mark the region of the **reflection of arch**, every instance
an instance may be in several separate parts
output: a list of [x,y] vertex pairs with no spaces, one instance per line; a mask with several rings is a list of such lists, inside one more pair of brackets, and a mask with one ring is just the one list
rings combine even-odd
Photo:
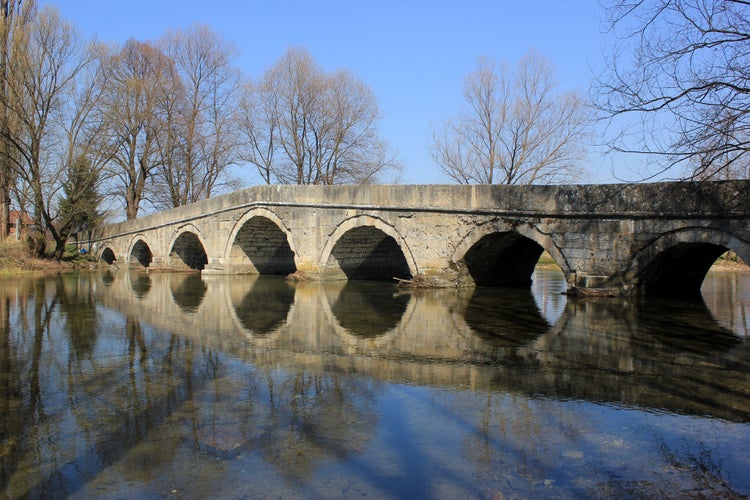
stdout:
[[256,208],[245,214],[234,227],[229,237],[225,254],[225,262],[228,262],[235,274],[269,274],[286,275],[296,272],[296,267],[294,259],[295,255],[291,242],[291,236],[289,231],[278,216],[266,209]]
[[131,264],[137,263],[139,265],[144,268],[148,268],[153,260],[153,255],[150,246],[142,235],[138,235],[134,239],[128,254],[130,256],[129,260]]
[[152,285],[152,281],[150,275],[147,273],[138,273],[134,272],[130,274],[130,280],[131,288],[133,292],[138,299],[142,299],[146,297],[151,289]]
[[189,274],[182,276],[177,275],[170,277],[170,288],[174,302],[178,305],[183,312],[188,313],[193,313],[197,311],[201,304],[206,294],[207,287],[200,275],[201,274]]
[[549,236],[541,233],[534,227],[527,224],[511,224],[504,221],[493,221],[476,228],[466,235],[456,248],[450,260],[462,271],[459,281],[469,280],[478,285],[530,287],[532,274],[541,254],[546,250],[566,274],[570,271],[565,258]]
[[108,244],[101,249],[98,260],[104,262],[108,265],[113,265],[116,260],[116,255],[113,250]]
[[101,280],[104,285],[104,286],[108,288],[111,287],[115,279],[113,273],[109,270],[104,271],[106,272],[100,273]]
[[285,323],[294,300],[295,290],[288,281],[273,277],[258,277],[254,279],[245,277],[241,280],[233,280],[233,285],[230,291],[230,305],[236,316],[237,320],[243,329],[256,336],[264,336],[274,332]]
[[320,261],[327,277],[336,277],[348,279],[391,280],[395,278],[409,278],[415,275],[418,269],[408,246],[395,228],[375,217],[364,215],[350,218],[342,222],[329,238],[322,252]]
[[339,292],[331,307],[331,311],[337,320],[340,326],[353,335],[364,338],[375,338],[396,327],[401,321],[410,300],[410,294],[397,294],[397,289],[395,285],[387,286],[377,283],[356,283],[348,282]]
[[627,275],[633,278],[634,284],[639,291],[654,295],[687,296],[699,297],[701,285],[707,272],[719,256],[728,250],[733,250],[744,260],[750,257],[750,244],[723,231],[709,228],[686,228],[661,235],[640,251],[631,262]]
[[550,329],[550,325],[542,315],[530,290],[514,290],[499,288],[476,287],[463,310],[464,321],[473,331],[484,339],[503,347],[518,347],[527,344]]
[[205,246],[198,230],[193,225],[190,225],[179,228],[168,248],[170,248],[169,257],[169,267],[172,269],[183,269],[202,270],[208,262]]

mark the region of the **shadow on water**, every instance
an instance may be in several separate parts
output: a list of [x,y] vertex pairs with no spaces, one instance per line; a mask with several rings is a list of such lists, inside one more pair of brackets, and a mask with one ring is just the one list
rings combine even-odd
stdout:
[[361,281],[347,281],[340,290],[334,291],[334,285],[328,285],[325,290],[331,305],[331,310],[341,326],[354,336],[371,339],[382,335],[398,325],[406,309],[410,299],[410,294],[399,293],[398,287],[390,283]]
[[259,276],[255,278],[248,278],[240,281],[232,288],[232,305],[238,319],[243,327],[253,334],[262,336],[273,332],[286,321],[295,296],[295,288],[287,281],[274,276]]

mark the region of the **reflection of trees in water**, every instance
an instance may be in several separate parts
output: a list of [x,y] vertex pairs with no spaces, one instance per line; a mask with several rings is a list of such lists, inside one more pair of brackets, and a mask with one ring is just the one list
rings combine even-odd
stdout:
[[170,288],[174,302],[178,305],[183,312],[188,313],[196,312],[204,299],[206,293],[207,287],[199,273],[191,273],[177,276],[170,276]]
[[[55,380],[64,380],[74,426],[57,407],[45,420],[30,425],[25,435],[29,441],[23,444],[24,450],[35,455],[18,463],[32,463],[33,481],[24,472],[16,475],[10,490],[34,498],[72,496],[103,470],[121,461],[133,449],[148,441],[154,430],[158,428],[198,390],[216,374],[199,359],[210,359],[214,356],[210,349],[194,349],[192,341],[169,335],[156,334],[141,323],[137,317],[123,317],[122,330],[114,335],[118,339],[125,335],[126,356],[108,356],[106,363],[89,363],[84,370],[76,363],[65,364],[47,360],[47,365],[60,366],[60,370],[41,370],[32,366],[29,372],[31,378],[50,378],[40,382],[45,384]],[[154,448],[152,460],[159,463],[171,463],[178,443],[160,439],[158,450]],[[140,479],[139,466],[127,471]],[[143,463],[147,456],[139,452],[137,461]],[[47,353],[45,357],[55,358],[55,353]],[[68,373],[60,373],[65,365]],[[71,433],[71,428],[77,428],[77,433]]]
[[[26,338],[30,330],[27,317],[29,304],[36,310],[37,290],[31,280],[15,280],[7,287],[5,281],[0,282],[0,450],[0,484],[4,487],[3,493],[8,494],[7,485],[11,485],[11,480],[17,468],[23,451],[23,438],[27,433],[27,423],[24,417],[27,412],[35,413],[28,399],[29,392],[25,387],[30,378],[26,372],[29,360],[19,337]],[[44,295],[38,299],[44,300]]]
[[[295,289],[289,282],[280,278],[271,276],[260,276],[249,282],[251,287],[238,302],[234,300],[232,305],[242,326],[255,335],[265,335],[274,331],[285,322],[291,306],[294,301]],[[234,296],[238,292],[233,292]]]
[[463,312],[465,322],[473,331],[484,339],[499,347],[513,347],[525,345],[549,330],[550,326],[541,315],[535,299],[530,290],[517,288],[477,287],[466,303]]
[[375,386],[373,382],[365,378],[353,377],[332,373],[314,373],[301,370],[275,371],[257,370],[237,376],[237,372],[220,379],[220,384],[212,384],[195,396],[193,414],[197,419],[194,433],[195,445],[201,450],[228,461],[247,453],[260,453],[268,463],[276,467],[288,478],[296,482],[306,482],[323,461],[333,459],[344,460],[351,459],[364,449],[373,436],[377,418]]
[[56,282],[56,288],[60,304],[60,310],[64,314],[66,330],[72,344],[71,355],[75,355],[78,362],[90,358],[96,343],[98,328],[98,323],[95,292],[94,276],[89,274],[69,274],[67,275],[58,275]]
[[409,294],[399,294],[396,286],[388,283],[376,282],[348,281],[339,292],[332,304],[331,310],[341,326],[355,336],[366,338],[373,338],[379,336],[396,327],[402,318],[410,299]]

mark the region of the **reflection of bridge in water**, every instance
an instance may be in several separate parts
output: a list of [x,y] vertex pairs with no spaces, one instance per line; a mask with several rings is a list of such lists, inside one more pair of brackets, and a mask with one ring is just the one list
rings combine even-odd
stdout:
[[[530,291],[491,289],[460,289],[405,292],[381,283],[313,282],[292,283],[273,278],[182,275],[115,273],[102,279],[107,291],[101,295],[103,304],[155,327],[201,342],[214,350],[226,352],[259,366],[286,366],[290,370],[358,372],[375,379],[438,386],[456,386],[651,408],[744,421],[750,419],[750,395],[746,375],[750,366],[736,367],[750,359],[750,346],[718,324],[704,304],[670,313],[670,301],[567,302],[560,316],[551,323],[542,315]],[[737,392],[731,396],[714,391],[714,379],[737,376]],[[507,293],[513,293],[514,308],[498,307]],[[724,359],[734,359],[734,369],[723,370]]]

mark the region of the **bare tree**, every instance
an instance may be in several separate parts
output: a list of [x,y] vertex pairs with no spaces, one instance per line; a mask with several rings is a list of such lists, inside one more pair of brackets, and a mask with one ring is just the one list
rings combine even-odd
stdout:
[[552,64],[531,51],[519,63],[513,74],[507,66],[485,58],[479,58],[477,69],[466,77],[464,84],[464,96],[468,109],[456,118],[448,120],[441,129],[433,132],[432,157],[443,172],[459,183],[502,184],[521,184],[566,182],[578,179],[581,173],[580,164],[585,155],[584,142],[587,136],[589,121],[584,100],[577,93],[556,94]]
[[[18,54],[18,48],[24,45],[26,27],[30,16],[34,11],[34,2],[27,0],[22,4],[22,0],[0,0],[0,94],[6,97],[0,97],[0,106],[6,100],[9,90],[10,80],[20,77],[13,70],[14,63],[12,59]],[[14,171],[11,159],[15,155],[12,143],[8,138],[11,133],[11,112],[3,105],[0,111],[0,126],[3,130],[0,134],[0,189],[0,241],[6,238],[8,233],[11,196],[15,179]]]
[[108,169],[114,180],[110,192],[124,201],[126,219],[136,218],[142,201],[146,195],[149,182],[163,160],[159,147],[159,134],[163,134],[166,129],[163,113],[159,113],[159,107],[173,91],[172,86],[176,84],[174,69],[170,60],[153,45],[131,39],[126,42],[120,51],[110,62],[110,75],[105,96],[106,118],[109,128],[108,135],[110,142],[105,149],[112,148],[113,153]]
[[244,98],[243,130],[248,146],[245,157],[258,168],[266,181],[270,183],[272,175],[280,183],[309,184],[330,184],[373,182],[386,172],[398,168],[377,128],[379,114],[377,102],[371,90],[351,73],[344,71],[325,73],[315,62],[309,53],[302,48],[292,48],[264,75],[260,83],[249,88],[257,95]]
[[160,145],[163,159],[160,170],[160,179],[165,195],[161,204],[174,207],[210,197],[215,188],[232,181],[226,175],[226,168],[235,162],[238,148],[235,123],[238,109],[239,87],[239,74],[232,64],[236,51],[233,45],[205,26],[197,25],[185,30],[168,33],[161,42],[165,55],[172,60],[176,77],[181,85],[172,87],[173,93],[167,100],[165,112],[167,128],[171,132]]
[[2,104],[13,127],[1,127],[0,131],[12,146],[12,152],[5,157],[11,164],[18,179],[28,187],[34,212],[33,217],[37,230],[31,242],[31,250],[34,255],[43,256],[46,250],[45,232],[49,231],[59,247],[63,247],[67,236],[60,233],[53,213],[63,181],[64,170],[59,163],[54,161],[54,153],[58,151],[61,138],[60,129],[56,126],[65,114],[67,101],[76,80],[87,65],[91,63],[91,57],[73,27],[63,21],[55,8],[48,6],[32,16],[26,31],[25,46],[13,56],[11,70],[18,76],[6,88]]
[[609,144],[616,151],[646,154],[656,168],[644,173],[645,177],[660,175],[693,179],[750,177],[750,165],[747,154],[750,147],[750,2],[742,0],[611,0],[604,3],[607,25],[614,39],[606,70],[598,80],[593,90],[604,118],[610,120],[616,133]]
[[270,185],[276,177],[274,170],[274,156],[276,148],[276,144],[274,140],[276,136],[276,118],[273,108],[273,101],[272,96],[265,92],[263,87],[253,82],[249,81],[242,86],[239,108],[238,127],[242,137],[242,160],[251,165],[255,166],[264,183]]

